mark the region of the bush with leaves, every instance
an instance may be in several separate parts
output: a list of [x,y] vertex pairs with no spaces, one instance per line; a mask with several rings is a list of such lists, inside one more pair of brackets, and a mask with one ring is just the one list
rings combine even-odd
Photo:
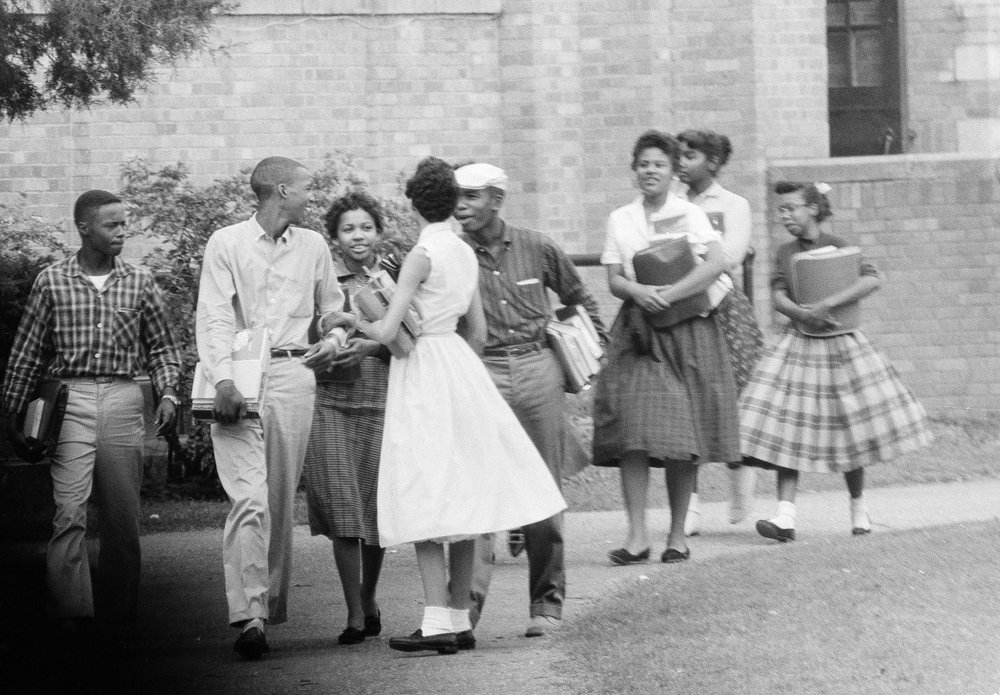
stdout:
[[[229,178],[218,179],[204,186],[190,182],[188,169],[181,163],[154,170],[142,159],[134,159],[123,165],[121,195],[126,202],[133,231],[153,238],[159,245],[145,259],[167,296],[171,324],[182,353],[182,377],[180,392],[187,406],[194,366],[197,361],[194,326],[198,287],[205,246],[210,235],[219,228],[247,219],[256,210],[256,200],[249,186],[250,169],[245,169]],[[351,190],[367,188],[367,179],[348,154],[335,153],[326,157],[321,167],[314,172],[311,184],[312,201],[307,211],[307,226],[325,234],[323,216],[333,200]],[[214,461],[203,423],[182,423],[189,435],[183,444],[178,440],[171,442],[172,460],[168,476],[174,480],[196,475],[214,481]],[[418,229],[407,205],[398,200],[379,198],[385,223],[385,234],[381,240],[382,252],[392,251],[401,257],[413,245]]]
[[59,227],[40,218],[26,213],[22,201],[13,205],[0,205],[0,374],[4,373],[23,310],[35,278],[42,269],[67,254],[68,250],[62,241]]

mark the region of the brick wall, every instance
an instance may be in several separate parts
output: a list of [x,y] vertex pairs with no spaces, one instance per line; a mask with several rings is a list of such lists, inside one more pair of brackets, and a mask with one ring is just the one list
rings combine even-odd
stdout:
[[[1000,398],[1000,254],[1000,159],[970,155],[906,155],[892,158],[864,157],[817,161],[774,161],[768,171],[768,180],[824,181],[833,186],[831,232],[859,245],[885,275],[881,289],[862,303],[863,330],[889,355],[900,374],[929,410],[940,413],[997,412]],[[770,230],[776,244],[790,239],[780,224],[773,223]],[[757,314],[766,319],[768,302],[763,301]]]

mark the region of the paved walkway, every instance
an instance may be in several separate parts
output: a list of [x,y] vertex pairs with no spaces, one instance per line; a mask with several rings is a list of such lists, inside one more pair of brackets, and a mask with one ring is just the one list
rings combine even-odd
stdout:
[[[388,636],[408,634],[420,624],[423,595],[411,547],[388,552],[379,593],[384,629],[382,636],[348,648],[335,643],[346,619],[329,543],[325,538],[310,537],[306,527],[298,527],[289,623],[268,630],[272,653],[258,662],[239,662],[231,650],[236,632],[226,625],[219,531],[144,536],[144,576],[140,648],[130,660],[100,671],[95,692],[190,693],[352,693],[455,693],[468,694],[573,693],[572,685],[561,679],[557,666],[562,656],[559,637],[530,639],[521,636],[528,617],[526,557],[511,559],[500,543],[489,602],[477,632],[478,649],[452,656],[406,655],[388,650]],[[1000,515],[1000,480],[874,489],[866,492],[876,534],[962,522],[994,520]],[[674,567],[656,563],[612,568],[605,553],[620,544],[624,530],[624,512],[567,513],[566,525],[568,577],[567,622],[585,613],[620,582],[642,574],[670,572]],[[716,557],[749,552],[768,552],[778,545],[756,536],[752,521],[772,511],[774,501],[757,499],[757,514],[738,526],[728,525],[724,503],[703,504],[703,532],[690,542],[693,562],[709,562]],[[799,494],[799,542],[849,534],[847,492]],[[58,663],[24,657],[24,650],[8,642],[0,656],[19,663],[22,679],[27,668],[37,668],[36,685],[54,676],[44,668],[58,668]],[[655,538],[664,539],[669,515],[665,510],[651,510],[650,519]],[[652,549],[656,559],[662,550],[662,543]]]

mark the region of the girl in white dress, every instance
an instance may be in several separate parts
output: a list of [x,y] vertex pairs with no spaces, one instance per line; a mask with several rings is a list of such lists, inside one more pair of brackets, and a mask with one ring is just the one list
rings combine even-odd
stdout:
[[[434,650],[445,654],[475,646],[468,615],[475,536],[515,528],[550,517],[567,507],[543,460],[496,388],[476,353],[485,346],[486,328],[478,287],[479,268],[472,249],[455,235],[448,221],[459,194],[452,168],[440,159],[426,158],[406,185],[406,194],[424,225],[417,243],[404,262],[392,300],[383,319],[358,324],[367,336],[386,344],[395,338],[408,305],[412,302],[420,312],[423,331],[409,355],[391,360],[378,486],[379,540],[384,547],[414,542],[426,599],[422,627],[410,636],[390,640],[390,647],[402,651]],[[456,332],[462,316],[464,339]],[[449,543],[449,559],[445,561],[444,543]]]

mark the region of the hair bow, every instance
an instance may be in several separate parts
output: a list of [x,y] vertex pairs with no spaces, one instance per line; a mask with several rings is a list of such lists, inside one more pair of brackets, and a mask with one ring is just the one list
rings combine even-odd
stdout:
[[823,182],[815,182],[814,187],[819,194],[826,195],[832,190],[830,185]]

